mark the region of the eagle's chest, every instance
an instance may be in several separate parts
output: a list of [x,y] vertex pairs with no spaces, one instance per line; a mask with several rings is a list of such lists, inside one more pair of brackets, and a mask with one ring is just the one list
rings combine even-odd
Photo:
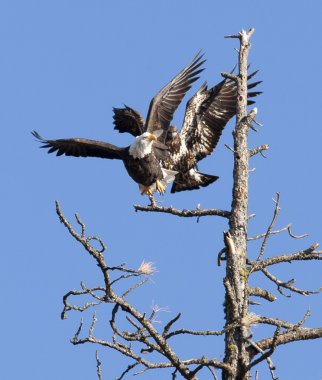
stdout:
[[149,154],[144,157],[139,159],[138,158],[134,158],[130,155],[123,160],[126,169],[128,173],[134,181],[145,186],[150,186],[155,183],[157,179],[162,180],[163,176],[160,164],[159,162],[153,154]]

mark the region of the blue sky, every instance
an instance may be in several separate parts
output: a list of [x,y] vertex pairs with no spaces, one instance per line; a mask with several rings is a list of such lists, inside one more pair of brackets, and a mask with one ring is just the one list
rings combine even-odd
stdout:
[[[321,222],[321,140],[322,61],[320,32],[322,5],[315,1],[298,2],[212,1],[120,1],[116,2],[79,0],[34,1],[2,0],[0,7],[0,93],[2,137],[1,160],[3,166],[1,187],[2,243],[0,286],[2,291],[2,354],[1,379],[96,379],[93,346],[74,347],[68,342],[78,326],[80,315],[72,315],[65,321],[60,320],[63,293],[79,286],[81,279],[90,286],[98,285],[101,279],[93,262],[64,230],[55,213],[54,201],[58,199],[66,216],[71,219],[77,211],[88,227],[88,232],[102,237],[108,246],[108,257],[114,265],[125,261],[132,267],[138,267],[143,259],[154,262],[158,270],[152,281],[139,290],[133,301],[143,310],[149,310],[154,303],[170,310],[159,317],[165,322],[181,310],[183,328],[220,329],[223,323],[223,268],[216,267],[216,256],[222,247],[222,232],[227,229],[226,221],[216,217],[193,220],[176,218],[168,215],[134,213],[132,204],[146,204],[147,200],[139,194],[137,186],[127,175],[121,163],[97,159],[56,158],[39,149],[29,132],[35,129],[47,138],[84,137],[105,140],[123,147],[131,142],[131,137],[115,133],[112,124],[112,108],[127,104],[146,115],[150,100],[163,85],[185,66],[200,48],[204,50],[207,61],[201,80],[193,87],[186,100],[204,79],[211,85],[219,81],[221,71],[229,71],[236,63],[236,41],[223,39],[224,35],[237,32],[242,28],[255,27],[250,60],[253,69],[258,69],[264,93],[258,100],[259,119],[265,126],[250,135],[250,147],[266,143],[270,145],[266,160],[259,156],[252,159],[251,166],[257,169],[250,174],[250,212],[258,215],[249,224],[249,235],[264,232],[272,218],[274,194],[281,191],[281,211],[277,226],[282,227],[292,221],[294,233],[309,233],[307,240],[293,241],[285,236],[269,240],[267,255],[294,252],[322,239]],[[216,153],[199,164],[202,171],[220,176],[216,183],[203,190],[163,196],[163,204],[181,208],[208,207],[228,209],[231,201],[232,154],[222,144],[231,144],[233,121],[227,126]],[[321,379],[321,340],[282,346],[273,357],[280,379]],[[276,303],[268,305],[263,302],[254,312],[297,322],[310,306],[312,315],[306,326],[322,326],[321,296],[283,298],[279,295]],[[285,280],[296,277],[298,286],[314,289],[321,285],[321,267],[316,263],[303,263],[276,268],[273,273]],[[223,345],[221,341],[197,339],[193,346],[179,340],[174,347],[187,357],[203,353],[221,359]],[[115,378],[129,362],[113,352],[100,349],[105,380]],[[109,338],[109,332],[103,328],[109,318],[107,309],[98,310],[101,336]],[[140,375],[144,379],[170,378],[168,373],[151,373]],[[181,126],[185,100],[174,117],[174,124]],[[260,366],[260,379],[268,379],[269,375],[265,366]],[[259,247],[250,244],[249,254],[255,258]],[[261,276],[256,284],[274,290]],[[254,331],[259,338],[266,335],[258,326]],[[87,322],[92,314],[88,313],[83,316]]]

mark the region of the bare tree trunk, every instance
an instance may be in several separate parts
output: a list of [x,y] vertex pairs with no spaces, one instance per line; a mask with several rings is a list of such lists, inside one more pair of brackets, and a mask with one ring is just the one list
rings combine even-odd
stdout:
[[225,311],[226,317],[225,358],[224,362],[229,363],[234,372],[230,374],[223,371],[223,380],[242,379],[249,379],[246,369],[250,361],[250,358],[246,348],[248,329],[245,325],[244,321],[248,313],[247,274],[246,262],[247,254],[247,227],[248,205],[248,179],[249,153],[247,140],[250,122],[256,113],[256,109],[247,116],[247,58],[250,47],[249,39],[254,30],[252,28],[247,34],[244,30],[236,36],[228,36],[234,38],[239,38],[240,42],[239,61],[239,74],[236,76],[229,75],[232,79],[236,80],[238,88],[237,113],[236,127],[234,133],[234,161],[232,206],[229,221],[230,232],[225,233],[226,255],[227,266],[226,267],[226,276],[224,282],[226,289]]

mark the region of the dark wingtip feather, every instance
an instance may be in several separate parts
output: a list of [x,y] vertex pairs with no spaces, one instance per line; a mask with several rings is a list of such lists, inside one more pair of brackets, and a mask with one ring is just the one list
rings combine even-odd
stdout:
[[256,81],[258,82],[254,82],[252,83],[247,85],[248,89],[251,89],[262,83],[264,81]]
[[197,61],[203,58],[203,57],[205,53],[204,54],[203,49],[200,49],[197,53],[193,58],[191,62]]
[[44,137],[43,139],[42,137],[37,131],[33,130],[32,132],[31,130],[31,134],[39,141],[45,141]]
[[230,73],[233,74],[236,68],[237,68],[237,64],[235,64],[235,65],[231,71]]
[[255,97],[263,93],[261,92],[263,91],[259,91],[255,92],[250,92],[248,93],[248,97]]
[[202,83],[204,84],[202,84],[197,92],[207,91],[206,90],[208,89],[208,85],[206,80],[205,82]]
[[[206,69],[203,68],[201,69],[200,69],[196,71],[192,74],[194,74],[194,76],[199,74]],[[197,78],[199,78],[198,76]]]
[[193,190],[200,189],[200,187],[206,187],[219,179],[219,177],[217,176],[201,173],[199,171],[200,178],[199,180],[194,182],[195,183],[180,183],[174,182],[171,189],[171,193],[174,193],[189,190]]
[[247,78],[248,80],[255,76],[259,71],[260,70],[257,70],[253,72],[254,73],[249,74]]
[[190,69],[194,70],[200,66],[205,62],[206,62],[206,59],[202,60],[202,57],[203,59],[205,52],[204,54],[203,49],[200,49],[197,53],[192,59],[190,63],[189,63],[187,67],[190,67]]
[[41,147],[46,148],[50,148],[47,153],[52,153],[56,151],[57,149],[57,147],[52,147],[52,146],[48,144],[44,146]]

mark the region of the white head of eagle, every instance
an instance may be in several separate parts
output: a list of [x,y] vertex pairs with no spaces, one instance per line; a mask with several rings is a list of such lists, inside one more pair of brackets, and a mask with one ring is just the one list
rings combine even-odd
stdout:
[[130,146],[129,150],[129,154],[134,158],[140,159],[151,153],[152,149],[152,145],[155,140],[161,135],[163,131],[162,130],[158,130],[153,133],[147,132],[145,132],[139,136],[137,136],[133,143]]

